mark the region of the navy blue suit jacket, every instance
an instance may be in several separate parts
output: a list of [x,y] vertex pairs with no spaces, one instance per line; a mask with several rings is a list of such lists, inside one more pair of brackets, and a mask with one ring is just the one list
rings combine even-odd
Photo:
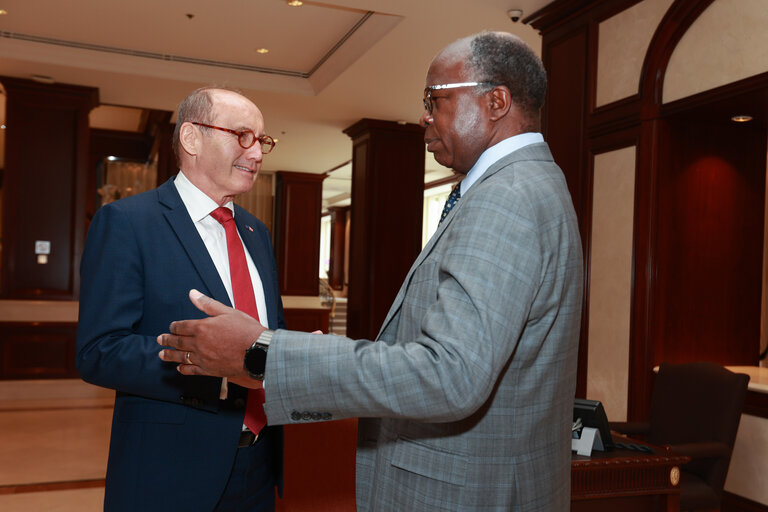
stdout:
[[[228,400],[219,400],[221,378],[180,376],[174,365],[159,360],[156,336],[167,331],[173,320],[205,317],[187,298],[192,287],[230,306],[228,295],[207,250],[171,179],[157,189],[100,207],[91,223],[81,264],[81,291],[77,347],[77,366],[84,381],[116,390],[106,487],[105,511],[213,510],[225,486],[233,464],[243,420],[246,389],[230,384]],[[257,218],[235,205],[235,219],[239,233],[258,270],[263,284],[268,314],[267,323],[270,328],[285,328],[274,258],[268,230]],[[274,469],[279,482],[282,474],[282,431],[274,435],[277,465]]]

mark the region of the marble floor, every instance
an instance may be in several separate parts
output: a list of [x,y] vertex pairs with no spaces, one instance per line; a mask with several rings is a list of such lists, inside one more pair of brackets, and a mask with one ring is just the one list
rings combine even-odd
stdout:
[[4,512],[79,512],[102,511],[104,484],[112,412],[113,392],[87,384],[79,380],[27,380],[23,381],[0,381],[0,509]]

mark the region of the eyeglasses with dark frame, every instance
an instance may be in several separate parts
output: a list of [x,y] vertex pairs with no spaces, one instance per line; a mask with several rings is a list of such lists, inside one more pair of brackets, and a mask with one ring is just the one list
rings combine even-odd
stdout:
[[270,153],[276,144],[275,140],[270,136],[266,135],[261,136],[257,136],[253,131],[248,129],[240,131],[197,122],[191,122],[191,124],[204,127],[218,130],[233,134],[237,136],[239,145],[245,149],[251,148],[257,141],[260,143],[262,153],[266,154]]
[[432,90],[449,89],[464,87],[473,87],[485,85],[492,86],[495,84],[487,82],[465,82],[461,83],[455,83],[434,85],[426,87],[424,90],[423,104],[427,112],[431,115],[433,112]]

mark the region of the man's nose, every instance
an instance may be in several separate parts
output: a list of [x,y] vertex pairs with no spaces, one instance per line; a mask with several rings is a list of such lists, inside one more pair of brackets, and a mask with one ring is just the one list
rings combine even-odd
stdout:
[[427,126],[432,124],[433,120],[433,116],[426,110],[425,110],[419,120],[419,124],[424,128]]
[[263,158],[263,153],[260,142],[256,141],[254,145],[247,149],[245,153],[245,156],[250,159],[254,159],[260,162]]

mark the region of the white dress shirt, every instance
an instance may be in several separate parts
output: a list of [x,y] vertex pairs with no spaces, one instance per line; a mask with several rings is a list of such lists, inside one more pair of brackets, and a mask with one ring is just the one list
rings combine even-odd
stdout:
[[[209,214],[220,206],[188,180],[183,171],[179,171],[174,183],[191,218],[206,247],[230,299],[230,303],[234,304],[225,230],[223,226]],[[244,251],[255,297],[257,309],[260,321],[263,325],[268,326],[265,296],[261,279],[248,250],[244,246]],[[223,378],[220,398],[225,399],[227,395],[227,380]],[[233,219],[235,215],[233,201],[223,205],[233,211]]]
[[505,156],[523,147],[536,143],[544,142],[543,134],[536,132],[526,132],[506,139],[485,150],[468,172],[466,176],[460,183],[460,190],[462,198],[471,186],[484,174],[491,165]]
[[[225,228],[209,214],[220,206],[187,179],[181,170],[175,179],[174,183],[189,214],[203,241],[225,287],[231,303],[234,304],[226,239]],[[262,324],[267,326],[267,314],[265,298],[262,282],[259,274],[247,249],[244,247],[248,270],[252,281],[259,317]],[[234,217],[234,207],[232,201],[224,205],[232,211]]]

